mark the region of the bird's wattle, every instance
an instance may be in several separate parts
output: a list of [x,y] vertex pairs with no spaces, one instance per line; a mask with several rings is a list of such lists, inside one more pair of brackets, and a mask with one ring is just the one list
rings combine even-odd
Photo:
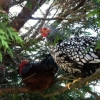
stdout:
[[42,35],[43,37],[47,37],[48,35],[48,34],[44,32]]

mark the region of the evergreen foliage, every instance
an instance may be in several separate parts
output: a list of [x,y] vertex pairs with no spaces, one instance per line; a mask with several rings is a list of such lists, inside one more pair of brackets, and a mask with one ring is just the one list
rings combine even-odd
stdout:
[[[9,14],[10,15],[0,12],[0,62],[5,64],[6,70],[6,75],[4,81],[0,84],[1,90],[2,88],[11,87],[24,86],[20,77],[20,76],[17,71],[19,62],[24,59],[28,59],[30,61],[38,61],[44,58],[49,54],[47,46],[49,44],[45,44],[40,36],[38,36],[39,30],[43,25],[54,25],[58,30],[64,34],[64,36],[68,38],[74,36],[82,36],[80,35],[88,36],[93,35],[92,31],[94,31],[99,37],[100,31],[100,0],[88,0],[90,1],[82,0],[84,1],[83,5],[78,1],[83,1],[81,0],[48,0],[44,2],[46,3],[49,7],[51,3],[51,8],[50,9],[48,8],[45,12],[43,8],[38,8],[40,7],[42,3],[35,0],[37,5],[33,6],[35,4],[31,3],[31,0],[23,0],[19,2],[15,1],[17,2],[11,4],[19,6],[18,5],[25,9],[26,13],[25,12],[26,16],[22,15],[26,18],[21,19],[19,16],[24,13],[20,13],[20,15],[16,16]],[[72,77],[73,76],[67,74],[61,69],[60,68],[55,78],[54,84],[49,88],[43,91],[41,91],[30,93],[22,93],[14,94],[4,93],[4,95],[0,96],[0,100],[53,100],[97,100],[98,97],[99,99],[99,94],[94,91],[92,87],[91,89],[91,85],[95,87],[100,82],[99,79],[95,80],[94,80],[87,85],[81,86],[77,87],[79,88],[75,88],[62,92],[61,88],[62,89],[64,89],[66,84],[76,79]],[[22,21],[27,20],[25,19],[34,21],[37,19],[37,23],[32,25],[20,27],[20,29],[22,28],[28,32],[24,33],[21,29],[20,32],[17,27],[21,25],[20,21]],[[39,17],[38,19],[38,16],[35,20],[34,17],[30,16],[29,12],[31,11],[31,15],[35,16],[34,15],[36,11],[36,9],[40,11],[43,15],[43,20]],[[100,41],[98,41],[96,49],[100,48]],[[27,1],[25,7],[22,6],[24,5],[22,1]],[[52,10],[56,10],[56,11],[52,16]],[[77,8],[78,4],[80,3],[81,6]],[[51,15],[51,20],[47,20],[50,16]],[[56,19],[52,21],[53,17],[54,18]],[[88,29],[92,29],[89,32]]]

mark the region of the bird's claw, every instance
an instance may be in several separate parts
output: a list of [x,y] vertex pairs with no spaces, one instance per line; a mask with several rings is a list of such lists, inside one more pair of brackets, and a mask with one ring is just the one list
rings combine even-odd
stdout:
[[72,82],[68,82],[70,83],[66,84],[66,87],[69,89],[71,89],[70,86],[71,88]]
[[79,82],[82,78],[78,78],[74,80],[73,83]]
[[71,89],[71,85],[80,81],[82,78],[77,78],[79,79],[76,79],[72,82],[70,82],[67,84],[66,85],[67,88],[70,89]]

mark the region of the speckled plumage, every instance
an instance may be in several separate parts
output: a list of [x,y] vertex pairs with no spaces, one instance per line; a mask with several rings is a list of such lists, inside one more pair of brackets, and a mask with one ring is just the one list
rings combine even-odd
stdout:
[[49,49],[53,57],[58,65],[59,66],[65,70],[66,71],[70,73],[81,73],[81,70],[85,63],[92,63],[90,64],[94,63],[92,64],[96,63],[100,63],[100,50],[95,50],[96,44],[96,43],[98,39],[97,37],[79,37],[81,38],[76,37],[74,38],[67,39],[63,40],[60,44],[59,42],[56,46],[53,47],[52,45],[52,50],[50,47]]
[[94,71],[95,73],[96,69],[100,68],[100,49],[96,50],[97,41],[100,39],[97,37],[88,37],[90,36],[77,37],[61,40],[59,41],[58,39],[58,43],[55,44],[57,45],[53,45],[54,40],[51,41],[50,38],[54,39],[55,37],[56,39],[53,29],[49,29],[51,30],[49,34],[46,38],[48,43],[50,43],[49,48],[49,50],[54,59],[58,66],[65,70],[67,72],[80,77],[81,75],[81,77],[85,77],[91,75]]

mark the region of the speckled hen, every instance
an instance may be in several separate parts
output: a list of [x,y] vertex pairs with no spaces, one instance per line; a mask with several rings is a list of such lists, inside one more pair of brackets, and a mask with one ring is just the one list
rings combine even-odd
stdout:
[[44,27],[40,29],[40,33],[41,33],[43,37],[45,37],[47,42],[48,42],[49,45],[48,48],[51,54],[58,66],[62,68],[62,69],[68,73],[69,73],[77,77],[85,77],[89,76],[93,73],[99,68],[100,68],[100,49],[96,49],[97,41],[99,41],[99,37],[94,37],[86,36],[70,38],[62,39],[61,40],[62,34],[60,33],[55,29],[51,27]]

